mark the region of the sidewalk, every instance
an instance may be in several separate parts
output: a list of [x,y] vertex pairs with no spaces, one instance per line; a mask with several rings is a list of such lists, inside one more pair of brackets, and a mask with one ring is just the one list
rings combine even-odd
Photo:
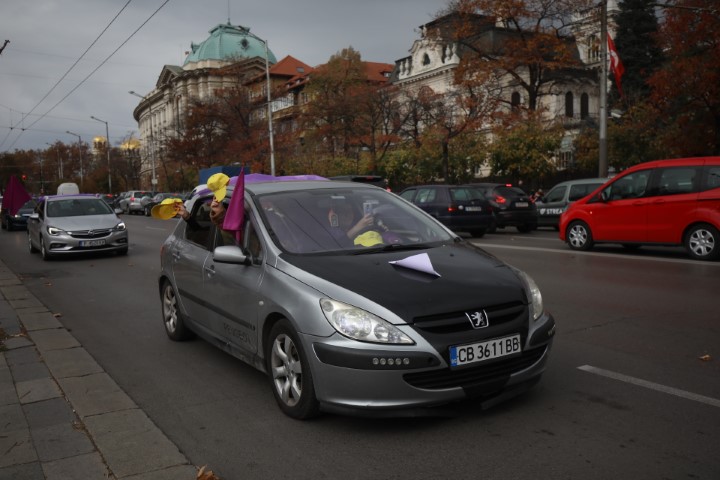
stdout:
[[0,260],[0,480],[76,480],[80,479],[191,480],[197,477],[197,470],[179,450],[115,382],[53,315],[23,284],[21,280]]

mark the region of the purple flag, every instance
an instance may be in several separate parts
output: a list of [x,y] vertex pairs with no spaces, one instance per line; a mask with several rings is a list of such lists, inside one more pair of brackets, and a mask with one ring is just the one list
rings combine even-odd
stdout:
[[238,245],[242,240],[242,231],[244,219],[244,172],[241,171],[240,175],[236,178],[235,186],[227,210],[223,224],[223,230],[234,233]]
[[33,197],[29,194],[25,189],[20,181],[13,175],[11,175],[2,202],[2,208],[7,210],[10,216],[15,215],[20,208]]

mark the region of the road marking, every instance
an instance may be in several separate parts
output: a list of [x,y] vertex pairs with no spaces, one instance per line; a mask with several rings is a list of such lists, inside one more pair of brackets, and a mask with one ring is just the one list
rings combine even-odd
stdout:
[[674,388],[621,374],[587,365],[576,367],[581,370],[639,386],[658,391],[683,398],[713,406],[720,407],[720,400]]

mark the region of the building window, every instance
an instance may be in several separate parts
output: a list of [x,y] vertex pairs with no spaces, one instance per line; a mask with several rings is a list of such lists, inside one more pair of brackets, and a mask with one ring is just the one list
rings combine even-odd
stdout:
[[514,110],[518,108],[519,108],[521,101],[521,97],[519,92],[513,92],[511,96],[511,108]]
[[586,119],[589,115],[589,97],[587,93],[583,93],[581,96],[580,105],[580,109],[581,109],[580,113],[581,119]]
[[569,118],[575,117],[574,116],[574,109],[573,102],[574,100],[572,92],[567,92],[565,96],[565,116]]
[[423,59],[422,64],[425,65],[425,66],[430,64],[430,59],[428,54],[426,52],[423,57]]

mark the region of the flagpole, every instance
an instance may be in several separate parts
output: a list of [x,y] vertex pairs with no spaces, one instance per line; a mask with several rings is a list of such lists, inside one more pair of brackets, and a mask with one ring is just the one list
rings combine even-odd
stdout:
[[608,173],[607,146],[607,79],[608,75],[607,70],[607,0],[601,1],[601,31],[600,35],[601,41],[601,60],[600,79],[599,83],[600,87],[599,108],[599,173],[598,175],[601,179],[607,177]]

